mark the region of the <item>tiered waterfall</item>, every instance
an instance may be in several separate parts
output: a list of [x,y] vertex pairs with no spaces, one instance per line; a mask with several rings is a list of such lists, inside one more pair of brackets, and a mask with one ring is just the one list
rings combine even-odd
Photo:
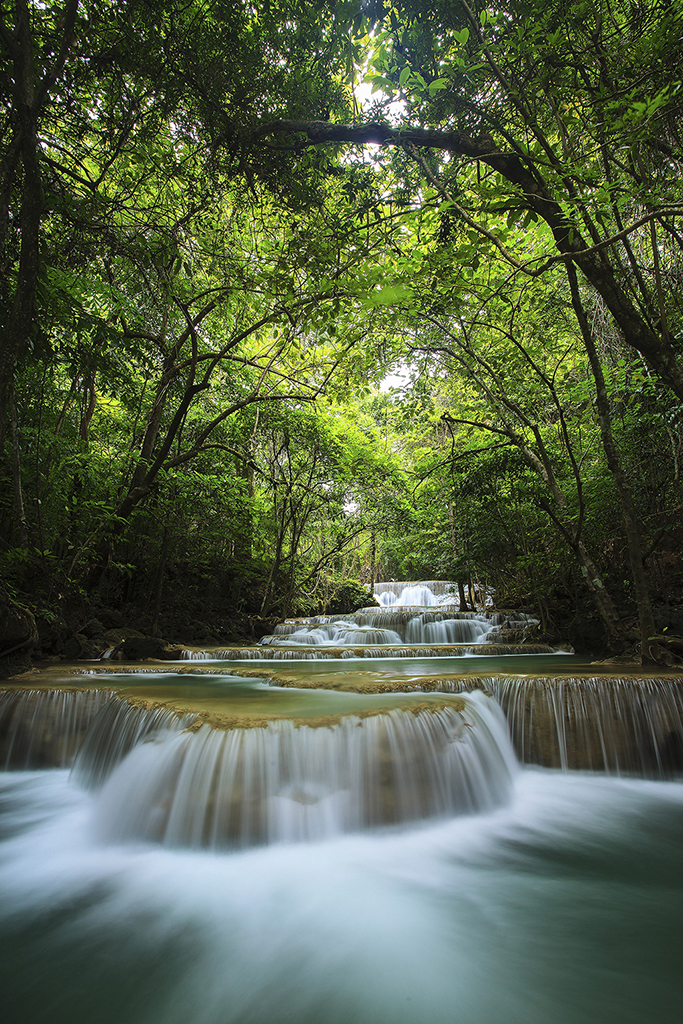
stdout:
[[7,683],[0,694],[0,908],[0,984],[6,1020],[34,1024],[248,1024],[499,1024],[677,1024],[680,1014],[681,913],[680,846],[683,841],[683,682],[679,676],[613,675],[543,642],[533,613],[457,606],[452,583],[378,584],[379,604],[352,614],[288,620],[254,646],[191,650],[176,664],[89,664]]

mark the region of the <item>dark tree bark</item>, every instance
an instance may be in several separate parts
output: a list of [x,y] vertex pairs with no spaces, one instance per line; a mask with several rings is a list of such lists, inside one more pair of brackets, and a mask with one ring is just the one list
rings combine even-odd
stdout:
[[596,386],[598,418],[602,442],[609,468],[619,492],[626,535],[629,560],[638,610],[641,641],[641,655],[643,664],[661,661],[661,653],[655,637],[656,630],[643,559],[641,534],[631,486],[622,465],[612,431],[608,394],[601,363],[590,327],[581,299],[575,271],[570,263],[567,268],[573,305],[581,331]]
[[8,397],[11,429],[12,447],[12,469],[17,536],[19,547],[28,548],[28,528],[26,518],[21,478],[21,461],[17,415],[13,384],[10,384]]
[[[67,0],[61,20],[62,40],[55,60],[40,80],[35,73],[31,14],[26,0],[16,0],[13,32],[0,18],[0,37],[8,53],[12,94],[12,139],[1,163],[0,253],[1,301],[5,309],[6,320],[0,339],[0,450],[4,442],[7,401],[16,365],[34,328],[35,304],[40,262],[40,230],[43,212],[43,193],[38,136],[38,124],[52,88],[63,66],[73,40],[78,0]],[[20,246],[16,283],[12,286],[10,269],[7,264],[6,250],[12,190],[20,190],[19,210]]]

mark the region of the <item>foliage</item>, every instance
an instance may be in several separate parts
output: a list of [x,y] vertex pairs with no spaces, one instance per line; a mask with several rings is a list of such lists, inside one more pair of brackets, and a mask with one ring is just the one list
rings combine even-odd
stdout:
[[[78,608],[100,599],[162,628],[165,606],[185,604],[196,631],[207,633],[201,607],[265,616],[352,605],[377,578],[453,578],[463,591],[494,589],[500,602],[535,605],[551,625],[592,595],[610,637],[646,602],[642,585],[669,600],[679,596],[683,372],[681,368],[682,315],[680,0],[573,4],[502,0],[494,6],[462,0],[262,5],[205,0],[166,3],[1,2],[0,345],[2,572],[15,593],[38,595],[45,611],[65,593]],[[393,393],[380,383],[397,366],[410,380]]]

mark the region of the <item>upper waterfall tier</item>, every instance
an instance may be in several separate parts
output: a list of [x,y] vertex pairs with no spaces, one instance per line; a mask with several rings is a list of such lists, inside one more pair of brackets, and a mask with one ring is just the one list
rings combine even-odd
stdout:
[[521,641],[537,621],[520,613],[460,612],[448,609],[429,610],[418,607],[399,607],[395,604],[382,609],[367,608],[350,615],[324,615],[300,619],[289,619],[277,626],[274,633],[261,638],[260,645],[281,646],[297,645],[341,647],[346,646],[435,645],[482,644],[493,642],[512,643]]
[[396,606],[415,606],[426,607],[444,604],[452,604],[458,608],[457,584],[449,581],[427,581],[405,582],[390,581],[374,584],[374,596],[383,607]]
[[523,641],[537,621],[522,613],[505,613],[485,611],[460,611],[453,592],[456,585],[447,581],[428,581],[415,583],[395,582],[375,584],[375,595],[381,603],[381,608],[369,607],[351,614],[320,615],[307,618],[289,619],[277,626],[273,634],[264,636],[258,641],[262,645],[293,647],[394,647],[409,645],[475,645],[496,642],[507,644]]

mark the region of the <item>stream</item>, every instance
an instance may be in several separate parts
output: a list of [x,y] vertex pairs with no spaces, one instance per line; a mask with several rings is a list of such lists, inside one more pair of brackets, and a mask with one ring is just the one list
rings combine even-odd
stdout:
[[0,954],[0,1009],[7,1024],[469,1024],[679,1024],[681,1003],[683,791],[681,679],[609,676],[568,653],[523,654],[510,655],[288,660],[278,668],[253,656],[236,665],[213,655],[162,666],[76,665],[0,690]]

